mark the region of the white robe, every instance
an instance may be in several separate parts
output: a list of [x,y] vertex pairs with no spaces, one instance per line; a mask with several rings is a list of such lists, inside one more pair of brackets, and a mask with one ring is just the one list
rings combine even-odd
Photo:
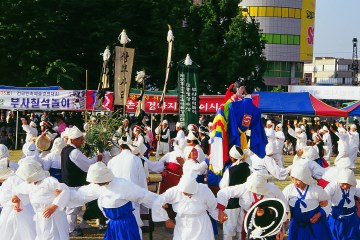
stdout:
[[323,140],[324,144],[323,148],[324,150],[324,158],[330,165],[330,160],[332,152],[332,144],[331,137],[329,133],[325,133],[323,136]]
[[50,168],[59,169],[61,169],[61,157],[60,153],[52,152],[50,152],[43,160],[43,167],[45,171],[49,171]]
[[[99,208],[103,211],[103,208],[117,208],[122,206],[129,202],[140,204],[150,208],[154,202],[157,197],[157,195],[151,192],[146,189],[140,187],[133,183],[122,178],[115,178],[107,185],[102,187],[96,184],[91,184],[83,186],[76,190],[71,190],[69,205],[72,207],[76,207],[81,206],[85,203],[98,199]],[[140,235],[141,237],[141,231],[140,226],[138,226]],[[103,212],[105,216],[107,215]]]
[[[119,178],[123,178],[143,188],[147,189],[147,184],[145,171],[140,158],[131,153],[131,151],[125,148],[120,154],[113,158],[108,162],[108,168],[113,172],[114,176]],[[135,209],[134,212],[137,222],[140,227],[144,225],[140,217],[140,205],[137,203],[133,203]]]
[[349,135],[346,133],[342,133],[336,132],[336,134],[339,138],[338,145],[338,154],[334,162],[335,163],[341,159],[343,157],[348,157],[349,155]]
[[0,188],[0,204],[3,208],[1,212],[0,219],[0,227],[1,239],[6,240],[33,239],[35,239],[36,235],[35,227],[35,223],[33,219],[35,213],[30,203],[28,195],[21,195],[17,196],[21,199],[20,207],[23,211],[16,212],[12,203],[11,200],[14,191],[18,186],[25,182],[16,175],[12,175],[4,182]]
[[[54,177],[48,177],[36,184],[29,184],[25,182],[20,185],[15,191],[14,194],[28,194],[32,206],[33,206],[35,213],[34,219],[36,224],[36,232],[37,236],[36,240],[65,240],[69,239],[69,225],[64,209],[69,199],[70,194],[69,189],[66,185],[58,182]],[[43,213],[45,209],[52,204],[59,206],[54,213],[48,218],[43,217]],[[54,193],[55,189],[60,189],[61,193],[56,197]]]
[[152,217],[154,222],[167,221],[169,218],[162,206],[168,203],[172,205],[173,209],[177,214],[176,219],[176,225],[174,231],[173,240],[214,240],[214,235],[212,226],[207,210],[214,219],[218,219],[218,211],[216,207],[217,205],[216,199],[210,189],[205,184],[199,184],[198,191],[190,197],[184,195],[176,186],[169,189],[158,197],[155,201],[152,208]]
[[22,125],[23,130],[26,132],[26,137],[25,141],[28,142],[29,142],[29,141],[32,137],[36,137],[38,136],[38,132],[36,128],[34,128],[29,125]]
[[[329,197],[325,191],[325,190],[320,187],[320,186],[313,184],[308,186],[310,187],[309,188],[304,200],[307,206],[305,209],[300,203],[301,212],[307,212],[315,209],[319,206],[319,202],[322,201],[329,201]],[[294,184],[290,184],[284,188],[283,193],[288,204],[292,207],[294,207],[296,202],[300,196],[299,195]],[[323,207],[323,209],[326,213],[328,216],[329,212],[330,214],[331,208],[327,207]],[[299,189],[302,194],[304,194],[305,190],[303,191]]]
[[296,135],[296,140],[297,138],[296,145],[296,150],[302,149],[307,146],[307,137],[305,132],[301,132],[301,133]]
[[274,159],[268,156],[265,156],[265,157],[261,159],[255,154],[254,154],[250,156],[252,169],[266,175],[270,173],[272,176],[279,180],[285,180],[289,172],[288,170],[277,165],[277,164]]
[[349,157],[353,162],[353,167],[355,167],[355,165],[357,158],[357,154],[359,150],[359,135],[357,131],[354,132],[350,131],[349,133],[348,131],[349,137]]

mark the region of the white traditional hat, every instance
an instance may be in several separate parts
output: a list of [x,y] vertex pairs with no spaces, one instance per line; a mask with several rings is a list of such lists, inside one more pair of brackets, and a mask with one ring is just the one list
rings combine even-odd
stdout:
[[337,182],[340,183],[346,183],[351,185],[352,186],[356,187],[357,183],[355,175],[353,171],[349,169],[345,168],[339,171],[337,178]]
[[38,156],[39,154],[38,150],[35,144],[36,143],[30,142],[28,142],[24,144],[22,150],[25,156]]
[[352,160],[348,157],[344,157],[337,159],[334,163],[334,165],[340,168],[350,168],[353,164]]
[[315,117],[314,119],[315,121],[319,121],[321,119],[319,117]]
[[176,125],[176,127],[181,127],[182,128],[183,127],[183,123],[181,122],[177,122]]
[[247,179],[246,183],[246,187],[248,191],[261,195],[266,195],[270,192],[269,191],[267,180],[270,176],[261,174],[257,172],[253,172]]
[[354,124],[353,124],[349,127],[352,129],[357,129],[357,126]]
[[229,153],[230,156],[237,160],[242,159],[243,155],[243,152],[239,146],[234,145],[230,150]]
[[181,178],[177,187],[180,192],[191,194],[195,194],[198,191],[199,185],[196,181],[197,174],[195,172],[191,172],[189,173],[185,173]]
[[16,172],[17,177],[18,176],[23,180],[29,183],[40,181],[50,176],[49,172],[43,170],[43,169],[40,163],[32,160],[29,160],[19,165],[19,167]]
[[195,140],[198,140],[197,133],[195,133],[192,131],[190,131],[187,136],[186,139],[189,140],[193,140],[191,141]]
[[65,129],[61,134],[61,138],[68,137],[69,133],[71,128],[66,127]]
[[329,130],[327,126],[325,124],[322,128],[323,130],[328,132]]
[[31,121],[29,124],[30,127],[36,128],[37,126],[35,122]]
[[68,138],[71,139],[75,139],[79,138],[83,136],[83,133],[75,126],[73,126],[70,130],[68,134]]
[[86,181],[92,183],[103,183],[110,182],[113,180],[114,176],[110,169],[102,162],[96,162],[90,166],[88,171]]
[[273,125],[272,121],[271,120],[267,120],[266,125]]
[[188,131],[193,131],[197,132],[198,131],[198,127],[194,124],[189,124],[187,127]]
[[300,128],[295,128],[295,132],[298,133],[302,132],[303,130]]
[[276,125],[278,127],[282,129],[283,125],[280,123]]
[[303,125],[301,125],[300,128],[304,131],[306,131],[306,127]]
[[191,146],[186,146],[184,150],[184,153],[185,159],[188,159],[190,154],[193,149],[197,149],[195,147]]
[[56,138],[53,143],[53,145],[51,151],[52,152],[57,153],[61,153],[62,149],[66,146],[66,144],[63,139],[59,138]]
[[312,185],[313,184],[313,180],[311,172],[309,168],[305,166],[297,164],[295,167],[294,165],[291,171],[291,177],[293,177],[300,180],[304,183],[308,185]]
[[168,121],[167,120],[163,120],[162,123],[164,124],[168,124]]
[[302,156],[303,157],[311,161],[318,159],[320,157],[319,154],[315,148],[316,147],[310,146],[306,146],[303,148],[304,152]]
[[275,154],[274,153],[274,144],[270,142],[268,142],[265,148],[265,151],[267,156]]
[[8,158],[9,156],[8,147],[7,149],[6,145],[2,144],[0,144],[0,159],[4,158]]

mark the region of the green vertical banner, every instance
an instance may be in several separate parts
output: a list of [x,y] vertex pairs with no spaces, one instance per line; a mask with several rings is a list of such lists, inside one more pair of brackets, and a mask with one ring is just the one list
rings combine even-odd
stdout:
[[178,85],[179,117],[179,122],[183,123],[185,127],[191,123],[198,125],[199,117],[199,102],[198,79],[198,70],[199,66],[195,63],[191,61],[184,60],[179,62],[178,79]]

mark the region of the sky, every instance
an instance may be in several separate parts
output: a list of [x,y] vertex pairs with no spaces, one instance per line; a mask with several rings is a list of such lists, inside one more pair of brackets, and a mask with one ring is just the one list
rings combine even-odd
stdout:
[[[313,51],[316,57],[323,57],[327,56],[331,57],[352,58],[352,40],[355,36],[358,40],[358,48],[360,48],[360,0],[316,0],[315,27],[315,38]],[[358,56],[360,59],[360,49],[358,52]]]

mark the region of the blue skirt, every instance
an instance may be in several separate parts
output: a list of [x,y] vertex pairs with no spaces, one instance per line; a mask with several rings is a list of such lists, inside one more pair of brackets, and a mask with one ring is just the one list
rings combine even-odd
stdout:
[[104,237],[105,240],[139,240],[141,239],[138,226],[134,215],[133,210],[132,204],[133,203],[129,202],[124,205],[118,208],[103,208],[104,211],[107,218],[109,218],[109,222]]
[[[288,236],[288,240],[327,240],[331,238],[330,230],[327,221],[325,212],[319,207],[313,210],[304,213],[300,213],[299,209],[295,209],[295,207],[290,207],[291,215]],[[321,216],[316,223],[312,224],[310,220],[317,212],[321,212]]]
[[[360,239],[360,229],[359,231],[360,222],[357,213],[356,207],[350,209],[346,209],[346,212],[340,213],[341,214],[345,215],[352,214],[349,216],[342,216],[338,214],[330,214],[328,218],[328,222],[329,224],[332,237],[332,239],[341,240],[351,240]],[[333,207],[333,211],[334,213],[334,209]]]
[[49,171],[50,175],[51,176],[55,178],[60,182],[62,182],[61,179],[62,179],[61,176],[61,169],[52,168],[51,167]]

